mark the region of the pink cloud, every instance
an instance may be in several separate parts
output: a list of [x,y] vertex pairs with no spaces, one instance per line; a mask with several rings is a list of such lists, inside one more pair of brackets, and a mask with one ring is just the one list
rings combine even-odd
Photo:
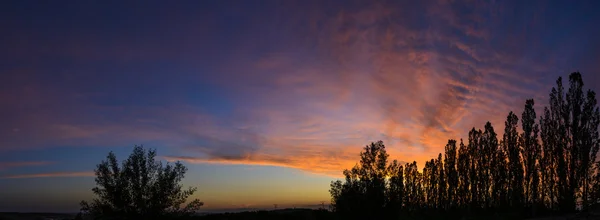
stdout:
[[[415,159],[424,160],[442,152],[447,140],[465,138],[468,131],[473,126],[480,128],[489,120],[493,122],[500,136],[503,129],[503,121],[509,110],[520,112],[525,99],[547,93],[535,80],[522,79],[515,70],[535,73],[552,68],[551,65],[535,63],[525,67],[515,65],[515,61],[520,59],[519,53],[509,48],[497,48],[489,42],[492,31],[480,24],[488,22],[484,17],[491,10],[489,5],[472,4],[473,13],[466,16],[461,15],[450,2],[437,2],[418,6],[426,8],[433,17],[428,22],[438,29],[412,28],[402,22],[410,23],[414,8],[390,7],[376,4],[356,10],[341,10],[335,15],[329,18],[319,16],[308,19],[320,21],[321,27],[315,29],[311,36],[318,36],[318,48],[324,54],[318,54],[319,62],[304,61],[292,53],[278,53],[274,56],[264,57],[257,61],[260,71],[241,65],[253,78],[260,79],[269,78],[274,87],[256,96],[263,105],[247,113],[265,120],[261,134],[267,140],[254,154],[269,151],[285,152],[289,146],[270,145],[268,140],[275,140],[279,143],[293,143],[297,140],[304,140],[297,145],[318,152],[324,149],[339,149],[334,146],[359,146],[378,139],[389,139],[388,146],[393,157],[407,162]],[[257,156],[238,159],[239,163],[260,163],[267,158]],[[221,161],[232,164],[234,159],[199,159],[195,162]],[[344,164],[350,164],[357,159],[349,156]],[[309,143],[325,143],[324,146],[313,146]],[[285,161],[280,166],[288,166],[293,162]],[[393,18],[401,16],[404,20],[399,21]],[[298,153],[289,156],[302,158]],[[357,155],[360,148],[353,148]],[[333,169],[349,168],[344,166]]]

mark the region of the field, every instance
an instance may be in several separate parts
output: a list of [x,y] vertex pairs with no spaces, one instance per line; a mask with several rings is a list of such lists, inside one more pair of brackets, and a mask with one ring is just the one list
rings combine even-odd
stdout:
[[3,212],[5,213],[0,213],[0,220],[70,220],[75,218],[76,214],[72,214],[50,213],[19,213]]
[[[189,219],[206,220],[289,220],[328,220],[339,219],[332,213],[324,210],[306,209],[279,209],[281,210],[263,211],[250,211],[230,213],[223,213],[203,214]],[[76,214],[48,213],[0,213],[0,220],[70,220],[75,219]],[[590,212],[592,213],[584,213],[560,216],[526,219],[529,220],[600,220],[600,213]],[[503,219],[501,218],[487,217],[486,220]],[[478,219],[476,218],[462,218],[465,219]],[[516,220],[514,217],[509,220]]]

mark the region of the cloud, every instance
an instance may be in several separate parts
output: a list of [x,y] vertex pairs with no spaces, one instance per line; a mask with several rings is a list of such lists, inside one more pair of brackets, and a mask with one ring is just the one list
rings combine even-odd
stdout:
[[296,146],[287,144],[283,147],[274,149],[269,149],[256,153],[233,156],[207,155],[203,157],[187,156],[162,156],[168,161],[181,161],[196,164],[225,164],[244,165],[273,166],[293,168],[312,173],[339,177],[341,174],[340,169],[351,168],[359,159],[358,152],[360,148],[352,147],[349,146],[345,147],[332,148],[332,146],[324,145],[316,146],[308,144],[296,145]]
[[0,171],[3,170],[10,168],[16,167],[31,166],[38,166],[51,164],[54,162],[44,161],[15,161],[13,162],[0,162]]
[[[260,57],[254,66],[241,64],[231,72],[243,72],[255,80],[263,80],[259,92],[252,81],[240,80],[245,84],[233,84],[238,90],[249,91],[249,97],[262,101],[246,113],[265,120],[260,133],[268,140],[276,140],[280,143],[293,143],[297,138],[307,142],[297,144],[312,151],[324,152],[328,149],[353,149],[357,155],[360,148],[348,148],[384,138],[393,157],[404,161],[423,160],[442,152],[447,140],[464,138],[471,127],[482,127],[486,121],[492,121],[501,135],[503,121],[508,111],[520,112],[525,99],[546,94],[545,81],[540,82],[544,73],[556,67],[549,59],[541,59],[534,62],[523,62],[522,50],[529,42],[495,36],[507,27],[495,17],[500,8],[510,8],[515,6],[481,3],[463,4],[459,1],[426,1],[398,6],[384,1],[357,7],[344,7],[326,16],[311,17],[306,20],[317,23],[306,36],[316,38],[317,53],[310,59],[292,51],[304,51],[288,45],[285,53],[276,51]],[[242,154],[236,158],[196,159],[197,162],[262,163],[299,166],[290,161],[290,157],[302,158],[302,154],[287,154],[289,145],[272,145],[267,142],[253,154]],[[269,151],[277,152],[287,159],[283,162],[271,161],[260,153]],[[347,157],[346,165],[356,161],[356,157]]]
[[7,179],[13,179],[34,178],[43,178],[64,177],[90,177],[94,176],[94,172],[90,171],[88,172],[57,172],[45,173],[27,174],[11,175],[2,177],[2,178]]
[[[169,41],[148,37],[137,42],[139,34],[126,35],[123,41],[100,41],[88,33],[74,33],[68,40],[51,39],[52,47],[66,50],[44,49],[41,53],[47,55],[49,51],[67,51],[60,55],[84,63],[59,71],[59,83],[51,84],[36,67],[10,68],[2,79],[8,86],[0,88],[0,100],[7,108],[0,109],[0,116],[5,125],[0,130],[0,150],[28,149],[59,145],[78,146],[104,145],[109,146],[146,142],[157,142],[176,152],[167,157],[195,163],[245,164],[289,167],[322,174],[335,175],[355,164],[362,146],[373,141],[384,140],[392,159],[422,162],[443,151],[448,139],[464,139],[472,126],[480,128],[490,120],[501,137],[505,115],[510,111],[521,112],[526,98],[547,96],[548,88],[565,67],[554,62],[562,55],[560,49],[534,56],[542,47],[539,42],[545,34],[545,28],[525,24],[518,20],[541,17],[534,4],[507,17],[517,7],[508,2],[487,2],[427,0],[423,1],[400,1],[354,2],[339,6],[320,1],[291,1],[270,5],[259,17],[241,13],[243,27],[232,36],[231,30],[207,21],[160,29],[174,31],[183,35],[168,37]],[[86,65],[104,60],[117,67],[119,71],[95,70]],[[208,85],[218,88],[209,92],[198,89]],[[224,14],[237,14],[238,9],[228,8]],[[31,57],[32,49],[27,49],[21,57]],[[230,41],[219,41],[219,34],[225,34]],[[207,98],[216,97],[214,102],[197,103]],[[160,68],[149,64],[162,60]],[[547,100],[536,100],[536,104],[543,105]],[[198,45],[222,45],[217,48]]]

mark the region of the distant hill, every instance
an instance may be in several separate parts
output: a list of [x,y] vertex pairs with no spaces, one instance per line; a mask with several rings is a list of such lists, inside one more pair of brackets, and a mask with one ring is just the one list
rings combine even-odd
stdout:
[[319,210],[304,208],[298,208],[294,209],[290,208],[288,209],[281,209],[266,211],[249,211],[245,212],[229,213],[211,214],[200,216],[193,219],[210,220],[243,220],[254,220],[252,219],[261,220],[273,220],[277,219],[286,220],[306,220],[335,219],[334,214],[326,210]]

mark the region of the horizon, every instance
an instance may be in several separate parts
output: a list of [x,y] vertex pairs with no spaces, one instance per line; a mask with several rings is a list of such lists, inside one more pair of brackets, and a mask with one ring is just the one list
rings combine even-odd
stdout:
[[183,185],[199,187],[193,197],[205,202],[200,211],[251,208],[288,207],[330,202],[330,182],[342,178],[342,170],[351,168],[358,160],[361,148],[382,139],[391,158],[405,163],[415,161],[421,170],[427,160],[443,152],[448,139],[465,140],[471,127],[481,129],[489,120],[501,137],[507,114],[512,111],[520,117],[526,99],[533,98],[538,116],[548,104],[548,95],[557,78],[576,71],[581,72],[586,88],[599,92],[600,30],[596,26],[600,1],[559,1],[447,2],[442,0],[410,1],[260,1],[181,1],[179,5],[147,1],[142,8],[132,2],[117,3],[14,1],[2,2],[0,25],[7,34],[1,42],[0,114],[0,212],[23,210],[37,212],[78,212],[80,201],[92,199],[93,170],[112,150],[120,161],[128,156],[135,144],[155,149],[161,161],[181,161],[188,169]]
[[[234,208],[212,209],[206,210],[202,209],[195,213],[200,214],[209,214],[232,213],[246,212],[259,211],[271,211],[295,209],[302,209],[319,210],[322,205],[320,204],[315,204],[313,205],[289,206],[280,207],[276,208],[258,207],[254,208],[250,207],[246,208]],[[10,213],[33,214],[72,214],[74,215],[80,213],[80,211],[70,212],[66,211],[62,212],[58,211],[59,212],[31,212],[24,210],[19,211],[0,211],[0,214],[5,213]],[[325,204],[328,205],[330,204]]]

